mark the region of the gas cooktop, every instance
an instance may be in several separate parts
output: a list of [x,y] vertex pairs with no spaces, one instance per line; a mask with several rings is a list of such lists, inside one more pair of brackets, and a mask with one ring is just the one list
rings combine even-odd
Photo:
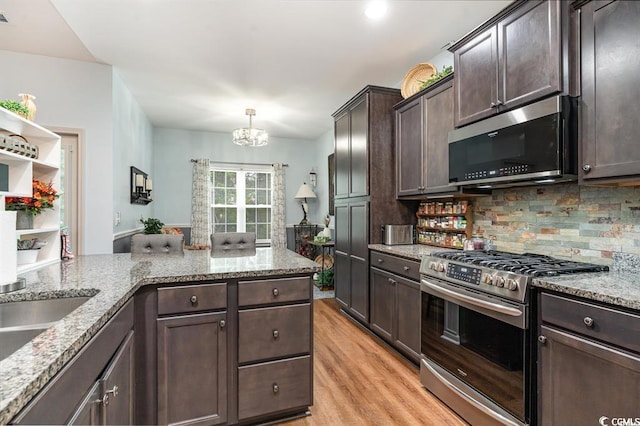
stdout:
[[461,285],[476,290],[523,302],[527,299],[528,288],[532,279],[536,277],[545,277],[566,274],[609,271],[607,266],[559,259],[544,255],[530,253],[518,254],[496,251],[436,251],[424,257],[421,264],[420,273],[427,277],[437,278],[446,283]]

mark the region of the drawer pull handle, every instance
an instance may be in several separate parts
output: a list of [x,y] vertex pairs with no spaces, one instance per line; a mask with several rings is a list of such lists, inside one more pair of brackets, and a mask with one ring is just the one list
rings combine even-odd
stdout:
[[275,331],[274,329],[272,333],[275,340],[276,339],[279,337],[279,332],[276,328]]
[[274,395],[275,393],[276,395],[279,391],[279,387],[277,383],[273,383],[272,387]]
[[220,320],[219,325],[220,328],[224,328],[226,325],[226,321],[224,320]]
[[98,402],[102,402],[105,406],[110,404],[109,403],[109,394],[112,394],[115,398],[118,394],[118,387],[114,385],[115,386],[111,389],[106,391],[104,395],[103,396],[102,400],[98,400]]
[[196,295],[192,295],[190,299],[191,304],[195,306],[197,304],[198,300],[197,296]]
[[410,269],[410,267],[406,266],[403,267],[404,271],[409,271]]
[[583,320],[584,323],[586,327],[591,328],[593,328],[594,324],[594,320],[593,319],[589,317],[585,317]]
[[276,288],[274,288],[272,292],[274,297],[277,297],[279,294],[279,290]]

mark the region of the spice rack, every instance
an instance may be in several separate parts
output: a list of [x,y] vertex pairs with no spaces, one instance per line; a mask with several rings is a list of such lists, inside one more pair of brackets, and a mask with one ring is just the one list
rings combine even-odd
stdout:
[[426,202],[420,203],[416,215],[418,219],[417,228],[417,243],[441,247],[459,249],[463,249],[463,244],[465,239],[470,239],[472,235],[473,224],[472,213],[472,205],[465,200],[448,202]]

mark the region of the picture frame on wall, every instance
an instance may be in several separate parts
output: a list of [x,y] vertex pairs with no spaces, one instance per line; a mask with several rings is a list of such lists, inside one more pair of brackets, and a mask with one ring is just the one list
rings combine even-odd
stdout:
[[334,182],[335,178],[335,159],[334,152],[328,156],[328,180],[329,214],[334,216],[334,200],[335,186]]

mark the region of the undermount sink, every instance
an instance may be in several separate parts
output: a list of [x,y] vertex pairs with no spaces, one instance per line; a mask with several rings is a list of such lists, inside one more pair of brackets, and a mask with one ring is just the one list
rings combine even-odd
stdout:
[[62,319],[92,297],[82,297],[72,297],[52,299],[12,302],[0,304],[0,360],[7,357],[58,321]]

